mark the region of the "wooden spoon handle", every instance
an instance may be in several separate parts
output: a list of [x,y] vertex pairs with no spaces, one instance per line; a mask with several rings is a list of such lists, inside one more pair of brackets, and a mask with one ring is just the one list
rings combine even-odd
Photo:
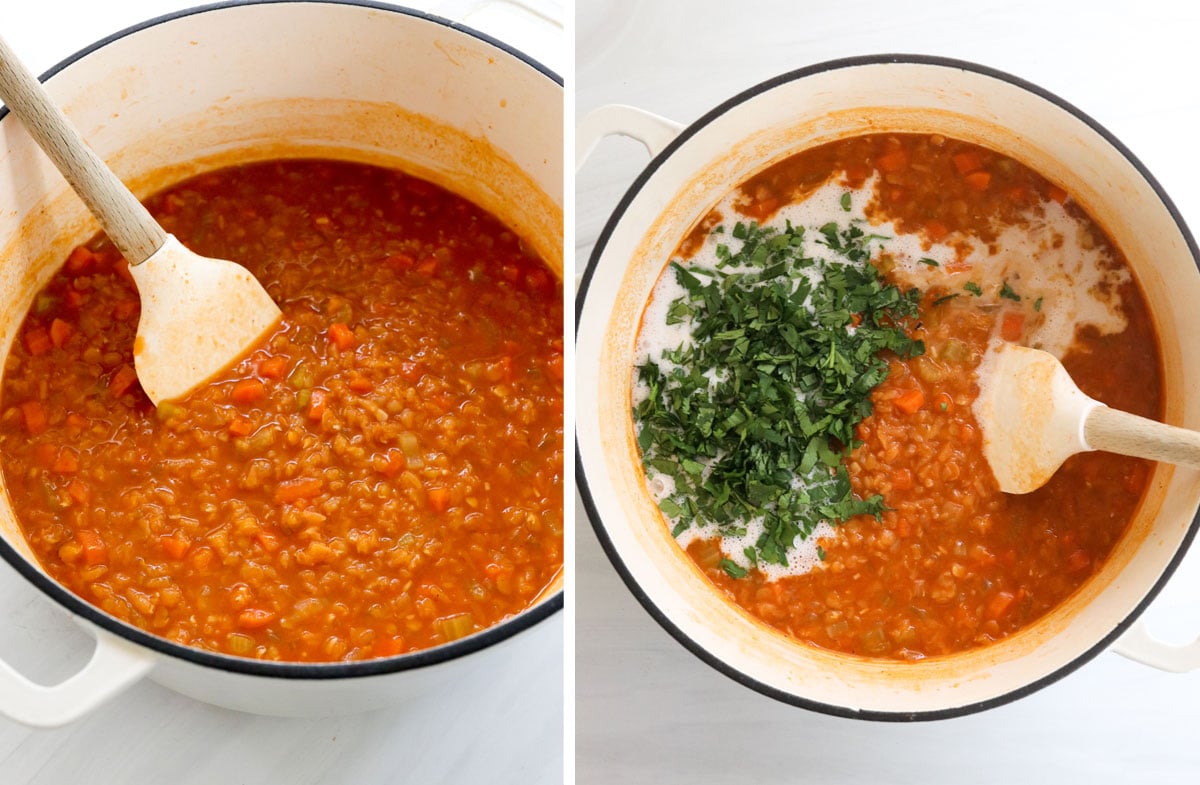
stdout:
[[22,122],[31,136],[100,221],[110,238],[131,264],[142,263],[162,246],[167,235],[145,208],[86,143],[80,134],[50,97],[42,85],[17,57],[7,43],[0,37],[0,97]]
[[1167,425],[1145,418],[1105,406],[1096,406],[1088,415],[1084,425],[1084,438],[1088,445],[1093,449],[1140,457],[1169,463],[1200,467],[1200,432]]

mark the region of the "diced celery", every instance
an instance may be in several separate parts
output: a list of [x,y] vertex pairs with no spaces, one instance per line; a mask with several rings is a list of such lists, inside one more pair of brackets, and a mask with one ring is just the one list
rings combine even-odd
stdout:
[[315,382],[315,374],[311,364],[304,362],[298,364],[289,377],[289,383],[293,386],[299,389],[306,389],[312,387]]
[[411,462],[414,459],[420,459],[420,447],[418,438],[416,434],[407,431],[400,434],[399,440],[401,448],[407,460]]
[[52,295],[46,293],[42,293],[37,296],[35,303],[34,310],[37,315],[44,315],[54,308],[58,303],[58,298]]
[[237,655],[242,656],[248,655],[253,651],[255,644],[254,639],[247,635],[240,633],[230,633],[227,638],[227,642],[230,652]]
[[434,623],[435,630],[448,642],[462,638],[474,632],[475,625],[472,615],[468,612],[438,619]]
[[694,551],[694,557],[698,565],[703,569],[709,569],[714,568],[725,558],[716,541],[712,540],[708,540],[700,543]]

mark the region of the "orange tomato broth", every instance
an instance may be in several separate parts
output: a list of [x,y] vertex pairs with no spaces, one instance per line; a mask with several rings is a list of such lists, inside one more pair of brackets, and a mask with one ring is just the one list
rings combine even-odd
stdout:
[[0,449],[8,491],[27,540],[46,571],[73,592],[120,619],[182,644],[247,657],[294,661],[338,661],[388,656],[432,647],[486,628],[528,607],[562,570],[563,341],[561,281],[511,232],[493,217],[458,196],[402,172],[343,162],[296,160],[245,165],[208,173],[169,188],[146,202],[165,228],[198,253],[245,263],[283,309],[283,322],[259,349],[183,400],[154,407],[137,384],[131,352],[140,306],[125,261],[102,235],[75,249],[33,304],[6,364],[0,415]]
[[[982,454],[982,438],[970,406],[979,393],[975,372],[992,335],[1018,343],[1042,317],[1040,302],[981,307],[965,294],[933,304],[952,291],[934,287],[924,293],[915,337],[926,341],[926,355],[906,361],[891,355],[889,376],[872,394],[874,412],[857,427],[861,443],[845,461],[857,497],[881,494],[888,509],[879,521],[867,515],[847,521],[821,543],[826,557],[809,573],[769,580],[756,568],[738,580],[725,573],[717,540],[694,540],[686,550],[713,584],[754,617],[807,644],[854,655],[907,660],[950,654],[982,646],[1018,631],[1053,609],[1098,570],[1128,526],[1145,491],[1153,463],[1101,452],[1073,456],[1044,488],[1026,496],[1001,494]],[[760,173],[739,187],[739,210],[756,221],[767,223],[780,208],[830,181],[855,189],[878,177],[867,215],[933,242],[969,236],[993,243],[1003,226],[1020,226],[1043,199],[1063,204],[1119,266],[1127,263],[1105,234],[1062,189],[1021,164],[988,149],[935,135],[879,134],[848,139],[802,152]],[[1106,336],[1090,326],[1079,329],[1062,362],[1085,393],[1114,407],[1161,420],[1164,405],[1161,354],[1144,296],[1134,280],[1119,287],[1126,330]],[[677,256],[690,257],[722,218],[711,214],[681,243]]]

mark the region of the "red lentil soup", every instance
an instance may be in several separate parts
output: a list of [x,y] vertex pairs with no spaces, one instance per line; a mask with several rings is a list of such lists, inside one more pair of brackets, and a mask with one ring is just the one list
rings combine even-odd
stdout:
[[205,388],[155,408],[138,386],[131,358],[140,305],[124,259],[102,235],[75,249],[32,306],[5,366],[0,444],[7,488],[28,542],[47,572],[75,593],[120,619],[185,645],[248,657],[293,661],[339,661],[396,655],[459,639],[526,609],[555,578],[562,565],[562,286],[558,279],[505,225],[458,196],[401,172],[344,162],[296,160],[245,165],[201,175],[153,196],[147,206],[169,231],[198,253],[245,263],[283,308],[283,322],[263,345]]
[[[981,147],[936,135],[879,134],[843,140],[792,156],[745,183],[683,242],[675,257],[689,265],[714,228],[741,220],[780,225],[787,209],[823,189],[847,193],[838,209],[862,211],[864,231],[908,239],[907,250],[892,251],[882,239],[869,260],[885,281],[918,287],[916,315],[903,324],[909,337],[924,341],[924,352],[910,358],[883,350],[887,374],[870,394],[869,415],[859,421],[842,457],[855,499],[882,496],[880,515],[857,515],[821,535],[810,570],[780,575],[745,563],[729,565],[734,555],[717,537],[702,535],[681,542],[711,582],[754,617],[807,644],[855,655],[910,660],[949,654],[989,644],[1025,627],[1061,603],[1099,569],[1135,515],[1153,466],[1146,461],[1102,453],[1081,454],[1069,460],[1046,487],[1025,496],[1001,494],[983,457],[981,435],[971,407],[980,390],[976,369],[994,341],[1052,345],[1082,390],[1109,405],[1155,419],[1163,415],[1162,361],[1145,299],[1119,250],[1064,190],[1011,158]],[[1070,251],[1095,261],[1096,280],[1076,281],[1065,305],[1067,278],[1045,272]],[[1042,240],[1014,250],[1031,257],[1033,267],[1002,266],[1006,246],[1030,235]]]

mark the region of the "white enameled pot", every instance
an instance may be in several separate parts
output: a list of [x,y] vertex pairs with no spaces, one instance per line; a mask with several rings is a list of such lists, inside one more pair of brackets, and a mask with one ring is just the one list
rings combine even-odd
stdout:
[[[276,157],[328,157],[400,167],[455,191],[490,211],[514,229],[562,274],[562,85],[560,77],[508,45],[440,17],[371,2],[301,2],[226,3],[184,11],[115,34],[56,67],[45,81],[49,91],[99,154],[142,196],[183,177],[224,165]],[[365,662],[318,664],[262,662],[207,653],[175,644],[130,627],[66,591],[42,571],[24,541],[6,491],[0,494],[0,554],[35,586],[69,611],[96,639],[95,654],[81,671],[58,685],[39,686],[0,661],[0,712],[31,725],[52,726],[71,721],[144,676],[203,701],[255,713],[290,715],[340,714],[377,708],[432,689],[449,690],[469,672],[489,668],[503,682],[506,664],[540,647],[562,648],[561,579],[533,608],[481,633],[427,651]],[[0,118],[0,288],[5,306],[0,315],[0,347],[7,351],[34,296],[69,250],[98,230],[94,221],[13,116]]]
[[1200,666],[1200,643],[1181,648],[1166,647],[1148,636],[1136,618],[1165,583],[1196,532],[1200,471],[1161,465],[1154,472],[1146,501],[1105,566],[1061,606],[1020,633],[983,649],[914,663],[868,660],[801,645],[752,618],[716,592],[673,539],[645,487],[630,412],[633,348],[644,305],[673,248],[690,228],[733,187],[769,165],[805,148],[848,136],[881,131],[936,132],[978,143],[1011,155],[1064,186],[1110,233],[1124,250],[1151,304],[1164,355],[1168,423],[1200,428],[1200,277],[1196,244],[1165,193],[1130,152],[1099,125],[1066,102],[1020,79],[969,63],[917,56],[877,56],[830,62],[780,76],[736,96],[685,128],[629,107],[607,106],[584,118],[577,132],[580,163],[603,135],[622,134],[642,141],[654,157],[621,200],[594,248],[577,295],[577,479],[599,541],[628,586],[654,618],[693,653],[733,679],[776,699],[837,715],[887,720],[937,719],[982,710],[1032,692],[1069,672],[1119,640],[1118,651],[1163,669],[1182,670]]

